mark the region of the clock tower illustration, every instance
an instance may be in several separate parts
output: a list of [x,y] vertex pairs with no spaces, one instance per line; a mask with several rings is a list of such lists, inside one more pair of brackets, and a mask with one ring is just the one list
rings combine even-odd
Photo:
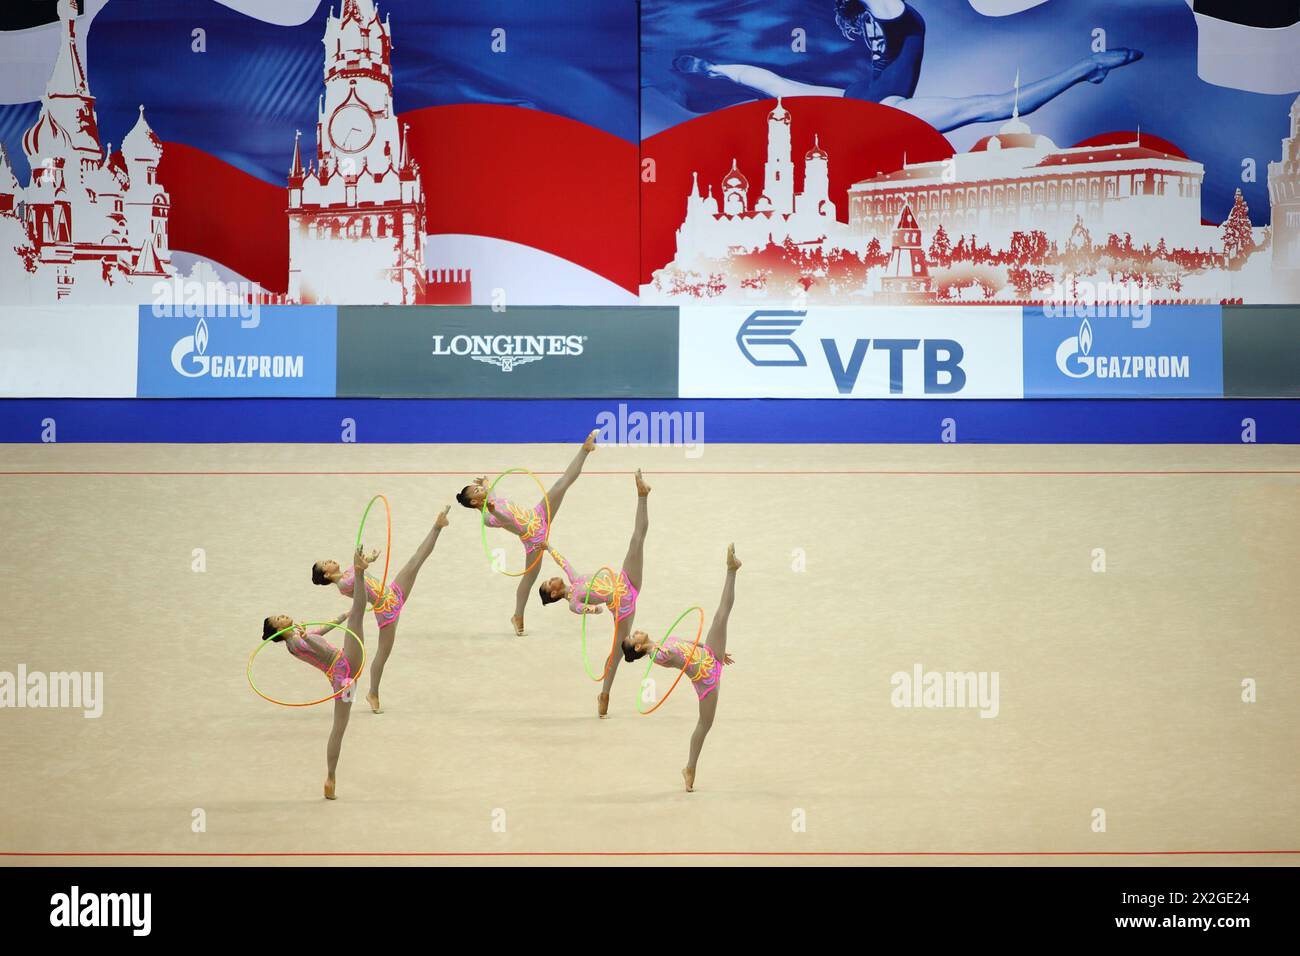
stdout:
[[344,0],[337,16],[330,12],[323,41],[325,93],[319,98],[315,156],[304,166],[300,132],[296,138],[288,183],[290,244],[289,301],[304,303],[413,305],[436,301],[469,301],[468,271],[437,270],[432,284],[425,267],[426,200],[419,167],[410,155],[405,124],[400,123],[393,107],[392,35],[388,17],[381,21],[373,0]]

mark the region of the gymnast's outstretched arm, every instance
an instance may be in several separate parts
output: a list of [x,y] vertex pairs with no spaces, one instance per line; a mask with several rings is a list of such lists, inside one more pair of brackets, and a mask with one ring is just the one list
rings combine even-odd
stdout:
[[487,511],[499,522],[499,526],[520,538],[524,533],[524,529],[508,509],[504,511],[497,509],[492,498],[488,497],[484,500]]
[[326,624],[322,625],[321,632],[322,635],[330,631],[339,627],[349,617],[349,612],[344,612]]

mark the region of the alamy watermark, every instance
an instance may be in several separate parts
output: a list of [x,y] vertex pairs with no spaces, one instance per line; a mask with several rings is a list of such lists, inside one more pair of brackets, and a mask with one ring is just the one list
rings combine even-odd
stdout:
[[1135,282],[1095,282],[1068,276],[1054,282],[1049,292],[1044,295],[1043,314],[1049,318],[1064,317],[1081,319],[1103,317],[1131,319],[1133,328],[1145,328],[1150,324],[1152,296],[1149,287]]
[[891,677],[891,704],[896,708],[963,708],[978,709],[981,718],[995,718],[1000,711],[999,690],[999,671],[983,672],[925,671],[921,663],[915,663],[911,672],[897,671]]
[[616,410],[601,411],[596,415],[595,424],[600,431],[599,444],[623,447],[670,446],[686,448],[685,455],[688,459],[696,459],[702,456],[704,448],[704,413],[700,411],[629,411],[627,404],[620,404]]
[[104,676],[102,672],[54,672],[28,671],[26,664],[19,664],[17,672],[0,671],[0,708],[57,708],[82,709],[84,718],[97,719],[103,714],[103,692]]

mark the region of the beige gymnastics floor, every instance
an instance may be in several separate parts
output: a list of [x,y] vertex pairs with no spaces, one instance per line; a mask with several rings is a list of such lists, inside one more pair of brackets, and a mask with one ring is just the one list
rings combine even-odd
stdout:
[[[679,777],[697,705],[687,685],[648,719],[633,711],[637,670],[620,671],[611,720],[599,722],[578,655],[578,617],[531,603],[526,639],[508,632],[514,582],[492,572],[481,549],[477,516],[459,507],[410,599],[384,685],[385,715],[357,706],[344,747],[337,803],[320,799],[329,706],[291,710],[264,703],[247,688],[243,667],[268,612],[323,618],[345,610],[343,598],[308,581],[313,558],[346,556],[365,500],[382,490],[394,505],[395,560],[402,561],[466,476],[528,465],[550,481],[574,451],[570,446],[85,446],[5,447],[0,465],[0,573],[5,581],[0,670],[103,671],[106,705],[100,720],[69,710],[0,710],[0,852],[724,852],[1300,850],[1300,645],[1300,449],[1271,447],[711,446],[696,460],[672,449],[601,448],[563,506],[553,539],[583,569],[622,559],[636,503],[629,471],[641,464],[654,488],[640,624],[659,636],[680,610],[698,602],[712,615],[729,540],[743,559],[718,717],[700,763],[697,793],[683,793]],[[926,670],[999,672],[1001,713],[893,707],[890,676],[919,664]],[[1043,862],[1295,863],[1297,856],[1036,858]],[[314,691],[320,678],[277,651],[265,675]],[[1257,681],[1258,702],[1241,702],[1245,678]],[[922,862],[936,858],[853,858],[850,862]],[[1093,832],[1094,809],[1106,811],[1106,832]],[[657,863],[672,857],[619,857],[614,862]],[[193,571],[194,549],[204,549],[206,571]]]

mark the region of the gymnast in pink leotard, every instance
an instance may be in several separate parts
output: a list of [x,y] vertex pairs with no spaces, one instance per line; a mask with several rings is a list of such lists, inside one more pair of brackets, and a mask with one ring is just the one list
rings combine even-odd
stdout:
[[734,602],[735,576],[742,564],[735,556],[734,545],[730,545],[727,554],[727,573],[722,596],[707,635],[697,647],[692,639],[671,637],[659,648],[645,631],[637,631],[621,642],[621,651],[629,663],[653,652],[654,663],[675,671],[684,671],[684,676],[690,680],[699,700],[699,718],[691,738],[688,763],[682,772],[687,791],[693,791],[698,757],[716,714],[722,667],[735,662],[726,651],[727,623]]
[[636,608],[636,603],[643,579],[644,548],[648,525],[647,498],[651,490],[639,470],[635,473],[638,501],[634,530],[622,565],[617,577],[603,570],[589,577],[578,574],[569,562],[551,547],[550,554],[561,566],[568,581],[557,575],[540,584],[539,595],[544,605],[566,600],[571,611],[576,614],[597,613],[607,610],[615,615],[615,645],[606,663],[602,690],[598,697],[598,717],[607,718],[610,692],[619,661],[618,644],[630,634]]
[[[363,575],[366,599],[370,602],[379,631],[378,650],[368,667],[370,678],[366,699],[374,714],[383,713],[379,696],[380,685],[386,664],[393,650],[400,614],[413,589],[418,574],[423,564],[432,553],[441,530],[448,525],[449,504],[436,518],[433,526],[416,552],[380,594],[380,581],[370,575]],[[344,596],[353,597],[356,577],[354,569],[341,570],[337,562],[332,560],[321,560],[312,565],[312,580],[315,585],[335,585]],[[373,563],[380,553],[375,549],[366,555],[368,561]]]
[[[364,590],[354,594],[350,611],[334,620],[330,625],[311,628],[296,624],[290,616],[281,614],[269,616],[264,620],[263,641],[282,630],[283,633],[273,639],[284,644],[291,655],[323,672],[335,693],[342,691],[334,700],[333,723],[327,746],[327,776],[324,786],[324,797],[335,800],[336,772],[342,741],[348,724],[353,696],[352,685],[363,661],[364,621],[366,602]],[[324,635],[345,622],[352,635],[344,631],[341,646],[334,645]],[[354,555],[354,573],[363,574],[368,562],[366,556],[358,549]]]
[[525,572],[520,578],[516,591],[516,606],[511,622],[517,636],[524,636],[524,614],[528,597],[541,569],[540,553],[546,546],[550,533],[547,511],[549,502],[549,520],[553,522],[568,490],[580,475],[586,458],[595,447],[598,430],[593,430],[587,437],[573,461],[548,491],[546,499],[538,502],[530,509],[524,508],[504,497],[490,491],[486,477],[478,477],[456,494],[457,501],[465,507],[479,511],[486,502],[488,514],[484,520],[488,527],[503,529],[520,538],[525,550],[524,561]]

